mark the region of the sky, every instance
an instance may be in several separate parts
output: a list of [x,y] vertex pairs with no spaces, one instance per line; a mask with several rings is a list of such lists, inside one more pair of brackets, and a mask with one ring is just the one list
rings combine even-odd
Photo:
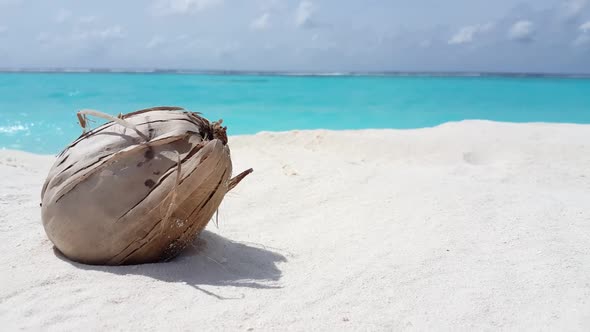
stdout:
[[0,0],[0,68],[162,68],[214,70],[323,71],[452,71],[590,73],[590,0],[269,0],[112,0],[90,1],[68,0]]

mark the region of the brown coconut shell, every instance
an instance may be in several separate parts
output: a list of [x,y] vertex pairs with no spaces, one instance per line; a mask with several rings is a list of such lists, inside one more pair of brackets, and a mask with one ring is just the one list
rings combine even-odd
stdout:
[[[212,123],[198,114],[176,107],[157,107],[122,115],[103,125],[82,135],[61,152],[49,173],[42,191],[42,221],[48,237],[65,256],[75,261],[90,264],[120,265],[145,263],[169,260],[182,251],[205,227],[223,200],[224,195],[253,170],[248,170],[231,180],[232,166],[226,128],[221,126],[221,121]],[[80,124],[85,127],[87,114],[105,116],[93,111],[79,112]]]

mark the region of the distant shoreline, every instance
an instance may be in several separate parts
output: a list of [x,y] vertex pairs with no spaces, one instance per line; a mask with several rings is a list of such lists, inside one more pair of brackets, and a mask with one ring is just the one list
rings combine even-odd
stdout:
[[[273,137],[277,136],[281,137],[298,135],[312,137],[320,135],[361,135],[365,136],[386,135],[416,132],[423,132],[426,130],[442,130],[442,128],[456,128],[473,126],[486,127],[521,128],[528,130],[532,128],[562,130],[566,129],[577,130],[582,129],[586,130],[590,129],[590,123],[560,122],[549,122],[537,121],[523,122],[501,121],[482,119],[465,119],[456,121],[449,121],[435,125],[410,128],[381,128],[377,127],[361,128],[328,129],[323,127],[304,129],[295,128],[286,130],[260,130],[252,133],[234,134],[228,135],[230,141],[237,139],[256,139],[260,137]],[[33,150],[28,146],[6,146],[0,145],[0,159],[3,155],[10,154],[20,154],[53,158],[63,150],[70,142],[66,142],[60,149],[45,151],[37,151]],[[73,135],[72,140],[79,136]],[[0,160],[0,166],[3,164]]]
[[590,73],[566,74],[568,73],[529,73],[507,72],[440,72],[396,71],[370,72],[308,72],[286,71],[248,71],[226,70],[202,70],[180,69],[141,69],[123,68],[124,69],[87,68],[0,68],[0,73],[4,74],[9,73],[46,73],[69,74],[150,74],[195,75],[240,76],[269,76],[300,77],[458,77],[473,78],[484,77],[527,78],[580,78],[585,79],[590,78]]

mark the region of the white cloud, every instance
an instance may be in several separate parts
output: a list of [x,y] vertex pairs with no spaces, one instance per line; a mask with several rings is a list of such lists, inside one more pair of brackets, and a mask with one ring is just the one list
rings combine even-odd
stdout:
[[73,22],[81,24],[89,24],[93,23],[97,21],[97,17],[92,15],[81,16],[79,17],[75,17],[71,11],[66,9],[60,9],[56,14],[54,18],[54,21],[60,24],[67,22]]
[[527,42],[532,41],[535,30],[534,24],[532,22],[525,20],[521,20],[512,25],[507,36],[512,40],[523,42]]
[[68,10],[64,9],[60,9],[56,15],[55,17],[55,21],[58,23],[63,23],[69,19],[72,15],[72,13]]
[[49,54],[59,54],[62,59],[66,59],[73,60],[77,58],[84,59],[93,59],[92,63],[98,63],[121,51],[126,46],[123,41],[126,37],[124,30],[120,25],[113,25],[86,29],[81,27],[85,26],[75,26],[70,32],[56,31],[43,32],[39,34],[37,39],[42,50],[47,50]]
[[96,16],[83,16],[78,19],[78,21],[79,23],[86,24],[94,23],[97,19]]
[[99,29],[88,29],[86,30],[76,29],[70,33],[65,33],[53,34],[45,32],[41,32],[36,39],[41,43],[47,45],[77,44],[79,43],[103,41],[115,40],[124,38],[125,34],[121,26],[117,25],[112,26]]
[[8,29],[8,28],[4,26],[0,26],[0,33],[3,33],[7,31]]
[[493,23],[487,23],[489,24],[480,25],[466,26],[462,28],[454,35],[452,37],[448,42],[448,44],[453,45],[465,44],[473,42],[474,38],[479,34],[487,32],[493,28]]
[[587,44],[590,44],[590,21],[588,21],[579,26],[579,30],[581,31],[579,36],[574,40],[574,45],[579,46]]
[[158,15],[183,14],[188,14],[197,12],[205,10],[214,7],[223,3],[223,0],[156,0],[152,6],[152,10],[153,14]]
[[259,17],[252,22],[250,26],[252,29],[257,30],[262,30],[267,29],[270,25],[269,18],[270,20],[270,14],[268,13],[264,13]]
[[151,49],[158,48],[158,47],[163,45],[166,41],[165,38],[164,38],[160,36],[153,36],[148,43],[147,42],[146,48]]
[[567,17],[574,17],[579,15],[586,6],[588,2],[587,0],[569,0],[564,3],[565,9],[565,13]]
[[314,25],[312,19],[313,15],[316,10],[314,4],[310,1],[305,0],[300,2],[296,10],[295,15],[295,23],[297,27],[311,27]]
[[121,39],[125,37],[125,35],[122,28],[118,25],[116,25],[100,30],[94,30],[92,31],[93,35],[102,39]]

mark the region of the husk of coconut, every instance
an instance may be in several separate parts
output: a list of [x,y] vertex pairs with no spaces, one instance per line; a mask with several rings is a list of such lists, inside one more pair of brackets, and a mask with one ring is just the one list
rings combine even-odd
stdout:
[[250,169],[231,179],[232,165],[225,127],[221,127],[221,121],[211,123],[197,113],[190,112],[178,107],[156,107],[113,117],[94,111],[82,111],[78,113],[80,124],[85,128],[88,114],[107,118],[112,121],[83,134],[60,153],[47,178],[42,190],[42,221],[47,235],[61,253],[75,261],[90,264],[115,265],[147,263],[168,260],[180,253],[205,227],[220,205],[225,194],[250,173]]

